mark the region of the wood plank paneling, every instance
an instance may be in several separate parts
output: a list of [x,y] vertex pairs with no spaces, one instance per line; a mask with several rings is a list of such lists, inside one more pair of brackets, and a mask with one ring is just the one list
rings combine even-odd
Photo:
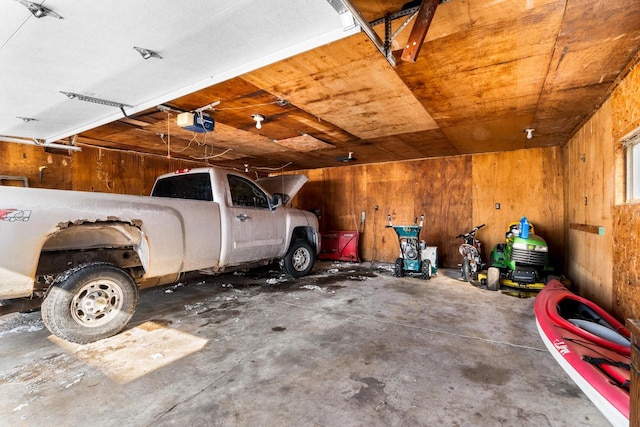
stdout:
[[640,68],[636,67],[620,84],[615,90],[611,97],[613,112],[613,136],[615,140],[619,140],[640,126]]
[[[564,248],[561,159],[559,149],[555,147],[486,155],[462,156],[305,171],[310,180],[295,199],[296,206],[306,209],[322,208],[321,231],[354,229],[351,210],[359,223],[359,214],[364,208],[366,220],[361,238],[361,259],[393,262],[399,253],[397,238],[393,230],[387,228],[386,215],[391,214],[394,224],[413,224],[416,217],[425,214],[425,223],[420,237],[430,245],[438,246],[440,266],[456,268],[459,262],[458,241],[455,236],[481,223],[487,223],[487,227],[477,236],[485,243],[485,258],[495,243],[502,242],[508,224],[526,214],[536,226],[536,231],[547,239],[552,252],[561,267]],[[502,209],[497,212],[494,208],[494,202],[502,202]]]
[[640,204],[631,204],[629,205],[621,205],[613,207],[613,239],[615,243],[613,247],[613,256],[614,260],[612,273],[613,279],[613,313],[622,319],[640,319],[640,250]]
[[[611,103],[607,102],[576,134],[564,149],[565,179],[565,200],[567,232],[567,272],[574,282],[577,290],[580,294],[595,301],[607,310],[612,310],[612,294],[613,240],[611,211],[614,201],[614,152],[612,134]],[[587,233],[569,227],[570,223],[585,224],[594,224],[604,227],[604,235]]]
[[84,147],[81,153],[75,153],[73,168],[73,190],[138,195],[148,195],[157,176],[177,169],[193,167],[198,165],[187,161],[171,159],[159,156],[144,156],[136,153],[89,147]]
[[640,126],[640,68],[636,67],[621,83],[612,94],[611,101],[611,117],[612,122],[613,146],[612,150],[615,154],[615,166],[611,173],[615,183],[615,205],[612,210],[613,234],[613,254],[612,279],[613,285],[612,296],[614,312],[620,318],[640,319],[640,250],[640,203],[625,203],[625,153],[621,143],[622,138]]
[[[549,245],[550,259],[561,270],[563,263],[564,240],[563,223],[563,194],[561,164],[562,159],[559,147],[552,147],[479,155],[473,155],[473,225],[487,224],[476,236],[484,243],[484,257],[489,260],[490,252],[495,245],[504,242],[506,232],[510,223],[517,222],[525,215],[534,226],[536,234],[544,238]],[[500,203],[500,208],[496,210],[496,203]]]
[[[389,64],[364,34],[358,34],[243,75],[243,79],[298,106],[305,105],[305,111],[339,127],[363,140],[404,133],[418,132],[438,128],[436,124]],[[334,55],[338,50],[341,55]]]
[[579,283],[581,293],[608,309],[621,318],[640,317],[640,294],[637,287],[640,281],[638,249],[640,230],[640,205],[624,203],[624,153],[618,140],[637,127],[639,122],[640,101],[637,96],[640,85],[640,75],[637,69],[627,77],[613,94],[611,98],[574,137],[567,146],[565,157],[567,218],[567,222],[591,223],[605,226],[604,236],[592,235],[572,230],[568,231],[568,269]]
[[4,142],[0,142],[0,175],[19,176],[27,176],[29,187],[70,189],[72,180],[72,162],[76,153],[70,155],[49,153],[40,147]]
[[422,162],[421,167],[417,169],[417,180],[415,200],[415,212],[425,212],[425,226],[422,234],[428,245],[438,247],[440,265],[450,267],[456,267],[460,261],[458,249],[461,242],[455,236],[468,230],[472,227],[473,217],[471,192],[472,156],[459,156],[426,160]]
[[[82,150],[69,155],[48,153],[40,147],[0,142],[0,175],[24,176],[28,178],[30,187],[140,195],[148,195],[157,176],[178,169],[202,166],[201,164],[182,160],[170,159],[160,156],[143,155],[131,152],[96,148],[84,146]],[[47,167],[43,170],[41,183],[39,176],[39,169],[42,165]]]
[[440,129],[436,130],[389,136],[368,141],[373,145],[400,156],[400,160],[408,160],[416,158],[422,158],[451,156],[461,154],[451,143]]
[[[393,223],[410,225],[424,213],[425,221],[420,237],[430,245],[438,246],[441,265],[457,265],[457,244],[451,236],[456,234],[470,222],[471,210],[469,194],[470,178],[470,158],[466,156],[441,159],[432,159],[414,162],[400,162],[305,171],[310,180],[295,198],[294,204],[302,209],[321,209],[320,229],[324,232],[335,230],[352,230],[357,228],[361,232],[360,245],[361,259],[388,262],[393,262],[398,255],[399,249],[397,236],[393,230],[387,227],[387,215],[391,215]],[[365,223],[361,224],[361,216],[363,209],[365,213]]]

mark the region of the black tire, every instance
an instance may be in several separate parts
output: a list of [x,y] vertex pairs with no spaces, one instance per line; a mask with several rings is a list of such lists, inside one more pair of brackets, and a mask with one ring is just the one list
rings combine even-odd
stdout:
[[421,269],[422,277],[427,280],[430,280],[432,276],[431,267],[431,261],[427,259],[422,262]]
[[283,260],[283,265],[286,272],[288,274],[294,278],[302,277],[309,274],[313,267],[315,260],[315,254],[310,244],[304,240],[295,240]]
[[500,269],[496,267],[491,267],[488,269],[487,276],[487,289],[493,291],[497,291],[500,287]]
[[44,324],[52,333],[61,338],[74,343],[85,344],[115,335],[125,327],[135,312],[138,300],[137,286],[129,274],[113,265],[102,263],[90,263],[73,268],[60,275],[47,291],[41,308]]
[[404,275],[404,262],[403,258],[397,258],[394,267],[394,273],[396,277],[403,277]]
[[464,258],[462,266],[462,277],[465,282],[469,282],[471,279],[471,267],[470,262],[468,258]]

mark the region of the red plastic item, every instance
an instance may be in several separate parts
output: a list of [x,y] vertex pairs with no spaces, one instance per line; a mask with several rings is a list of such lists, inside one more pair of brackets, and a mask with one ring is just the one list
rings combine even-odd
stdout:
[[360,260],[358,251],[359,237],[359,231],[330,231],[321,235],[321,251],[318,257],[319,259],[328,260],[336,260],[340,261],[359,262]]
[[[551,279],[539,293],[534,302],[534,310],[538,330],[545,345],[554,358],[571,378],[603,414],[613,426],[625,426],[629,424],[630,404],[629,383],[630,379],[630,348],[617,344],[607,337],[615,331],[622,337],[629,338],[630,334],[628,329],[596,304],[569,291],[556,279]],[[583,329],[564,317],[564,315],[575,315],[574,322],[579,320],[580,310],[597,320],[596,325],[606,325],[607,335],[598,335]],[[567,307],[567,313],[562,313],[563,307]]]

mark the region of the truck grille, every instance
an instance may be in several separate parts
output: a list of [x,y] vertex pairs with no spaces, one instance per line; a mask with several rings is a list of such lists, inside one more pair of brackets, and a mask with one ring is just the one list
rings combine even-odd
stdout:
[[547,263],[547,252],[539,252],[528,250],[512,248],[512,259],[518,264],[532,265],[541,266],[545,266]]

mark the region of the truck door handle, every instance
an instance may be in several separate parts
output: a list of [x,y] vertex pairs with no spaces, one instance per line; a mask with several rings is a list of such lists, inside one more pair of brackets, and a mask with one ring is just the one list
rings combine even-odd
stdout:
[[243,214],[241,214],[236,216],[236,219],[242,222],[246,221],[246,220],[250,219],[250,216]]

